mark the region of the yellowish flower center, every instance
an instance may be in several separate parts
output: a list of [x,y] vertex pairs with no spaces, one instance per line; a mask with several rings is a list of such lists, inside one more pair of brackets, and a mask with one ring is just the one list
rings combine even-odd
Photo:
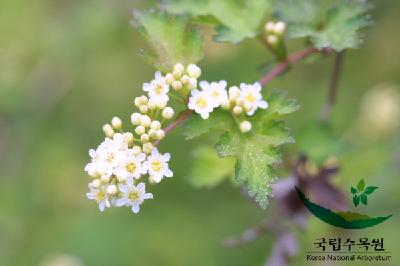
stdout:
[[136,168],[136,164],[132,163],[128,163],[126,166],[126,170],[131,173],[135,171],[137,167]]
[[106,196],[104,191],[99,191],[96,196],[96,201],[99,202],[105,199],[105,195]]
[[203,109],[204,108],[207,106],[207,101],[202,97],[200,97],[196,102],[196,104],[198,107]]
[[162,168],[162,163],[159,161],[153,161],[151,164],[153,171],[158,172],[160,172]]
[[220,94],[217,90],[213,90],[211,94],[213,96],[211,97],[217,98],[221,95]]
[[253,94],[250,93],[246,95],[244,99],[246,99],[244,100],[252,103],[256,102],[255,101],[255,98]]
[[131,191],[128,196],[129,200],[134,201],[138,200],[139,198],[139,192],[135,190],[133,191]]
[[161,95],[162,94],[164,89],[162,84],[158,83],[157,83],[155,87],[155,92],[157,95]]
[[115,154],[114,153],[110,153],[107,157],[106,161],[109,163],[113,162],[113,161],[115,158]]

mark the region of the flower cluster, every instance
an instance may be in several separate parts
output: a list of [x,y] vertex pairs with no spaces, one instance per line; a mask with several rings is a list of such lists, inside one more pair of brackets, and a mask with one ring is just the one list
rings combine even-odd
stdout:
[[[258,108],[266,109],[268,107],[268,103],[262,98],[261,90],[262,88],[259,82],[252,84],[241,83],[240,88],[236,86],[232,86],[227,91],[227,82],[223,80],[218,82],[211,82],[201,81],[199,85],[201,89],[192,90],[191,95],[189,99],[188,108],[193,110],[197,113],[200,114],[203,119],[207,119],[212,111],[216,108],[220,107],[225,110],[229,110],[232,115],[237,119],[243,117],[244,113],[251,117]],[[239,127],[242,133],[251,131],[251,122],[244,120],[239,123]]]
[[89,184],[88,199],[96,201],[101,211],[112,206],[129,206],[135,214],[139,212],[140,206],[145,200],[153,198],[152,193],[146,193],[143,177],[148,175],[148,183],[153,184],[159,183],[164,177],[172,177],[173,173],[169,168],[168,163],[170,159],[170,153],[161,154],[155,146],[166,136],[161,124],[166,120],[171,119],[174,115],[174,111],[171,107],[167,106],[170,98],[176,98],[187,107],[199,114],[206,120],[214,109],[220,107],[230,112],[239,123],[239,127],[242,132],[247,132],[251,130],[251,123],[242,118],[246,115],[251,116],[259,108],[267,109],[268,105],[263,99],[261,93],[261,85],[257,82],[253,84],[240,84],[240,88],[235,86],[227,88],[227,82],[223,80],[218,82],[197,81],[201,74],[200,68],[192,63],[187,66],[178,63],[173,67],[173,71],[164,75],[160,72],[156,72],[152,81],[143,84],[143,91],[148,94],[134,98],[134,103],[138,110],[131,115],[132,132],[124,132],[122,120],[117,117],[112,118],[111,123],[103,125],[103,130],[106,136],[105,140],[95,149],[88,151],[92,161],[86,165],[85,170],[93,179]]
[[279,39],[281,39],[286,30],[286,25],[283,21],[275,22],[270,21],[265,24],[265,31],[267,35],[266,40],[269,45],[274,46],[278,43]]
[[122,127],[122,122],[120,118],[114,117],[109,124],[103,125],[103,130],[106,136],[105,140],[95,149],[88,151],[92,161],[86,165],[85,170],[93,179],[89,184],[88,198],[97,202],[100,210],[113,206],[129,206],[135,214],[139,212],[140,206],[145,200],[153,198],[152,193],[146,193],[145,183],[141,181],[144,176],[148,176],[149,183],[153,184],[158,183],[165,177],[172,177],[173,173],[169,168],[168,163],[170,159],[170,153],[161,154],[155,146],[165,135],[162,125],[162,121],[170,119],[174,116],[174,110],[167,105],[169,101],[170,85],[177,87],[177,82],[181,82],[180,88],[197,88],[197,79],[200,75],[200,69],[194,65],[189,65],[185,72],[183,65],[179,64],[174,67],[174,72],[168,76],[163,76],[160,72],[156,72],[153,80],[143,84],[143,91],[148,94],[134,98],[134,103],[139,111],[131,114],[131,123],[134,127],[132,132],[123,132]]

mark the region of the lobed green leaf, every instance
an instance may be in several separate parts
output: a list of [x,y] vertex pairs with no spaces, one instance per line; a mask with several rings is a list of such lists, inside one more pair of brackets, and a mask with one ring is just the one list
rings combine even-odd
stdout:
[[[176,14],[189,14],[197,20],[201,19],[205,19],[207,23],[213,23],[216,27],[217,34],[213,40],[220,42],[228,42],[237,43],[246,38],[254,38],[259,32],[265,19],[266,15],[272,11],[271,0],[164,0],[163,3],[165,9]],[[213,21],[210,17],[214,17]]]
[[304,37],[309,37],[314,46],[319,49],[328,47],[333,49],[339,51],[349,48],[358,48],[362,41],[363,36],[360,32],[361,29],[371,24],[371,20],[367,13],[371,8],[367,1],[349,0],[330,1],[322,0],[276,0],[276,13],[279,18],[288,24],[288,35],[293,38]]
[[135,10],[133,14],[134,18],[133,23],[152,48],[151,52],[143,53],[144,58],[158,70],[167,71],[171,70],[174,65],[179,62],[184,64],[195,63],[203,57],[203,42],[202,37],[199,31],[196,27],[189,25],[187,19],[181,16],[170,15],[164,12],[154,11],[156,10],[143,11]]

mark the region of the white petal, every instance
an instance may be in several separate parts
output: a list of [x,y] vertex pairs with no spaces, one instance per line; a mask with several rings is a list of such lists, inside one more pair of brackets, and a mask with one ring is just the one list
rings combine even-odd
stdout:
[[204,90],[206,90],[209,86],[209,82],[202,80],[204,81],[200,81],[199,86]]
[[168,162],[169,161],[171,157],[170,153],[166,153],[162,155],[161,158],[162,160],[160,161],[164,162]]
[[104,203],[102,202],[100,202],[98,208],[99,206],[99,209],[102,213],[104,211],[105,207]]
[[263,108],[261,109],[266,109],[268,107],[268,103],[266,101],[262,100],[258,102],[258,107]]
[[143,153],[139,153],[141,154],[137,155],[136,159],[140,162],[144,161],[146,159],[146,155]]
[[127,205],[128,202],[126,198],[122,198],[118,199],[115,203],[115,206],[120,207],[126,205]]
[[209,117],[209,113],[205,112],[203,112],[201,113],[200,114],[203,119],[208,119]]
[[173,176],[173,172],[168,168],[164,171],[165,176],[168,177],[172,177]]
[[153,194],[151,193],[146,193],[145,195],[144,193],[143,199],[153,199]]
[[140,211],[140,207],[139,206],[141,205],[137,204],[132,205],[132,208],[131,208],[134,213],[138,213]]
[[151,152],[151,155],[154,156],[154,157],[159,155],[159,152],[157,148],[153,148]]
[[145,191],[145,183],[142,182],[140,183],[136,186],[137,189],[143,192]]

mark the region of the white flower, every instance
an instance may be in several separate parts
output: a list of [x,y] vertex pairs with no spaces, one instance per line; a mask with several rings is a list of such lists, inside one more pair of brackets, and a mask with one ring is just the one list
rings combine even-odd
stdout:
[[137,179],[147,172],[146,168],[141,164],[145,160],[146,156],[144,153],[139,153],[141,154],[135,155],[136,151],[130,149],[125,152],[125,156],[121,157],[119,164],[115,172],[118,177],[122,180]]
[[251,106],[251,110],[246,113],[249,115],[253,115],[255,111],[259,108],[265,109],[268,107],[268,103],[262,98],[261,90],[262,88],[259,82],[257,82],[253,84],[246,84],[242,83],[240,84],[241,92],[239,99],[240,100],[242,100],[245,104],[250,102]]
[[202,89],[208,93],[209,93],[211,99],[214,107],[220,106],[222,102],[223,103],[228,99],[228,95],[226,89],[225,90],[227,83],[225,80],[220,80],[222,81],[209,83],[206,81],[201,81],[199,85]]
[[165,78],[163,77],[159,71],[158,70],[155,74],[155,79],[154,79],[149,83],[144,83],[143,86],[143,90],[149,93],[150,98],[157,96],[166,95],[169,91],[169,86],[166,82]]
[[96,150],[90,149],[89,154],[92,161],[85,166],[85,171],[87,171],[89,175],[96,177],[99,176],[109,177],[112,175],[115,168],[119,163],[120,157],[124,155],[124,151],[128,149],[128,139],[124,135],[120,133],[116,133],[112,139],[107,138],[100,144]]
[[91,192],[87,193],[87,198],[91,200],[95,200],[98,204],[99,209],[102,213],[107,206],[108,209],[111,205],[110,204],[109,197],[106,191],[106,187],[104,186],[99,187],[101,188],[96,188],[90,185],[89,186],[90,191]]
[[214,105],[214,103],[210,95],[207,91],[192,90],[191,92],[191,96],[189,99],[188,108],[193,110],[197,113],[200,114],[203,119],[207,119],[209,117],[209,113],[213,111]]
[[119,186],[120,191],[122,195],[121,196],[116,202],[116,206],[130,206],[132,210],[134,213],[138,213],[140,210],[140,205],[147,199],[152,199],[153,195],[150,193],[146,193],[145,190],[145,184],[142,182],[135,186],[132,180],[128,180],[127,184],[125,185],[123,184]]
[[167,104],[169,100],[169,96],[166,94],[162,94],[160,95],[154,95],[150,97],[149,101],[148,106],[152,106],[156,107],[160,109],[163,109]]
[[168,164],[169,159],[170,160],[170,153],[160,154],[157,148],[153,148],[152,152],[151,150],[151,155],[148,156],[147,159],[143,165],[145,166],[150,176],[150,179],[155,182],[158,183],[162,180],[164,176],[168,177],[172,177],[173,176],[173,172],[169,169]]

